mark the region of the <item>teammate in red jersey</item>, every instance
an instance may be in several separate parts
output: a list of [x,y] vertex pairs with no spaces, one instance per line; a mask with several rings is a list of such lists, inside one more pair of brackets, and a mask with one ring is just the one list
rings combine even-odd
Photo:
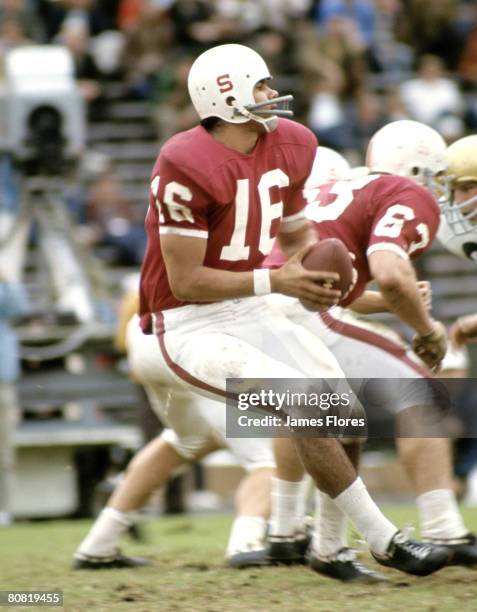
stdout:
[[[324,309],[337,302],[340,293],[320,286],[316,281],[336,278],[335,274],[306,271],[300,263],[315,232],[304,216],[303,186],[313,163],[316,142],[309,129],[279,118],[281,98],[269,86],[270,73],[263,59],[251,49],[238,45],[225,45],[207,50],[194,62],[189,75],[189,93],[203,125],[174,137],[163,147],[152,177],[152,194],[147,217],[148,246],[141,274],[141,305],[142,327],[146,332],[155,331],[170,375],[170,384],[224,398],[226,378],[271,378],[336,377],[343,376],[331,354],[311,336],[272,309],[261,296],[274,292],[305,299]],[[430,547],[407,540],[377,508],[336,439],[296,439],[299,455],[318,485],[330,495],[355,524],[383,563],[410,573],[430,573],[445,565],[448,552],[439,547]],[[270,271],[259,268],[272,247],[276,236],[290,259],[279,269]],[[83,563],[96,560],[82,557]]]
[[[439,208],[432,192],[443,190],[437,179],[446,166],[444,156],[445,144],[439,135],[425,125],[404,121],[388,125],[375,135],[370,144],[367,161],[371,174],[314,187],[307,211],[321,238],[339,237],[354,255],[359,280],[351,293],[342,303],[362,312],[390,309],[416,330],[416,348],[423,348],[422,357],[435,367],[444,355],[445,337],[441,325],[434,322],[420,296],[411,260],[423,253],[431,244],[439,223]],[[331,349],[349,379],[390,378],[407,379],[396,383],[394,393],[388,380],[386,409],[406,415],[406,408],[431,404],[436,400],[425,384],[409,384],[409,380],[431,376],[418,357],[390,329],[359,318],[351,312],[336,308],[320,315],[309,313],[294,301],[282,304],[282,311],[314,333]],[[450,447],[448,439],[399,438],[398,443],[401,459],[407,468],[417,491],[422,533],[427,539],[448,546],[454,563],[473,565],[477,563],[477,548],[473,534],[469,534],[458,511],[452,487]],[[344,580],[363,579],[362,574],[348,554],[342,554],[345,543],[345,521],[328,496],[322,494],[311,561],[316,570]],[[384,295],[362,296],[366,285],[373,277]],[[276,266],[281,261],[278,247],[268,261]],[[421,341],[429,329],[431,342],[422,347]],[[348,452],[357,457],[360,451],[348,446]],[[286,502],[292,508],[290,496]]]

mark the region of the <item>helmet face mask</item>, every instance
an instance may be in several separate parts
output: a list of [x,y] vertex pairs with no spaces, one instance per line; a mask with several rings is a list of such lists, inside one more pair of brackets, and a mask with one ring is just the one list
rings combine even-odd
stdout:
[[369,143],[366,155],[366,164],[372,172],[404,176],[429,189],[439,201],[448,196],[448,189],[446,173],[447,163],[445,157],[446,144],[444,140],[435,130],[424,124],[414,121],[403,120],[389,123],[374,134]]
[[246,46],[235,44],[228,44],[211,48],[200,55],[193,64],[189,72],[188,87],[191,100],[201,120],[211,117],[217,117],[225,122],[239,124],[253,120],[264,126],[267,131],[275,129],[279,116],[291,117],[293,112],[279,106],[292,100],[292,96],[283,96],[257,103],[254,93],[258,83],[272,79],[266,64],[259,54]]

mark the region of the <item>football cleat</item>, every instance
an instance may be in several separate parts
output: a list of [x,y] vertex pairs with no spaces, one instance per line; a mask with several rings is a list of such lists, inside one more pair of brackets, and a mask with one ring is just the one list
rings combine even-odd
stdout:
[[271,565],[271,563],[267,556],[267,550],[263,548],[259,549],[246,551],[240,551],[230,555],[226,558],[226,562],[229,567],[236,569],[242,569],[250,567],[259,567]]
[[332,556],[325,557],[321,557],[315,553],[311,552],[308,557],[308,563],[311,569],[322,575],[345,582],[377,583],[382,582],[387,580],[384,576],[366,567],[357,561],[356,555],[354,551],[348,548],[344,547]]
[[475,534],[469,533],[460,538],[446,539],[441,539],[439,540],[433,539],[429,541],[431,544],[444,547],[448,550],[449,554],[448,565],[458,565],[472,567],[477,565],[477,539]]
[[420,576],[425,576],[435,572],[447,565],[450,555],[448,548],[409,539],[399,530],[393,537],[385,554],[381,555],[371,551],[371,553],[377,562],[384,566],[394,568],[409,574]]
[[304,556],[298,549],[296,543],[296,537],[294,536],[268,536],[267,541],[267,547],[266,552],[268,561],[272,565],[287,565],[304,564],[305,562]]
[[131,557],[123,555],[119,550],[114,555],[108,556],[91,556],[78,553],[75,554],[73,560],[73,569],[78,570],[92,570],[109,569],[132,568],[144,567],[151,565],[151,561],[140,557]]

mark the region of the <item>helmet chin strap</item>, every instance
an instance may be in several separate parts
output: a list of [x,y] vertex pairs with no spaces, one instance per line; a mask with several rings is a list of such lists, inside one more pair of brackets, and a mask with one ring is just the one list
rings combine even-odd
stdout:
[[275,130],[278,124],[278,117],[293,117],[293,111],[287,108],[276,108],[272,109],[263,107],[268,107],[273,104],[283,104],[287,106],[289,102],[293,100],[293,95],[285,95],[269,100],[250,105],[244,106],[235,99],[232,104],[234,108],[234,114],[244,116],[263,125],[267,132]]

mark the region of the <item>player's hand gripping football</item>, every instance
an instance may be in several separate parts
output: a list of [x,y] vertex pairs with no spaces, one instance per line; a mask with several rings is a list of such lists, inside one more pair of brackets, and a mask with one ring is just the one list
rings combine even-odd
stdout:
[[297,251],[282,267],[271,271],[271,281],[272,291],[297,298],[310,303],[315,311],[326,310],[338,303],[342,293],[338,290],[330,288],[335,282],[339,281],[339,276],[336,272],[317,271],[313,271],[305,269],[301,262],[313,245],[311,244]]
[[438,321],[434,321],[433,329],[430,333],[423,336],[416,334],[412,341],[412,346],[414,351],[426,364],[433,371],[437,371],[447,351],[447,332],[445,326]]
[[477,313],[460,317],[451,327],[449,332],[450,338],[453,344],[458,347],[469,342],[477,342]]

